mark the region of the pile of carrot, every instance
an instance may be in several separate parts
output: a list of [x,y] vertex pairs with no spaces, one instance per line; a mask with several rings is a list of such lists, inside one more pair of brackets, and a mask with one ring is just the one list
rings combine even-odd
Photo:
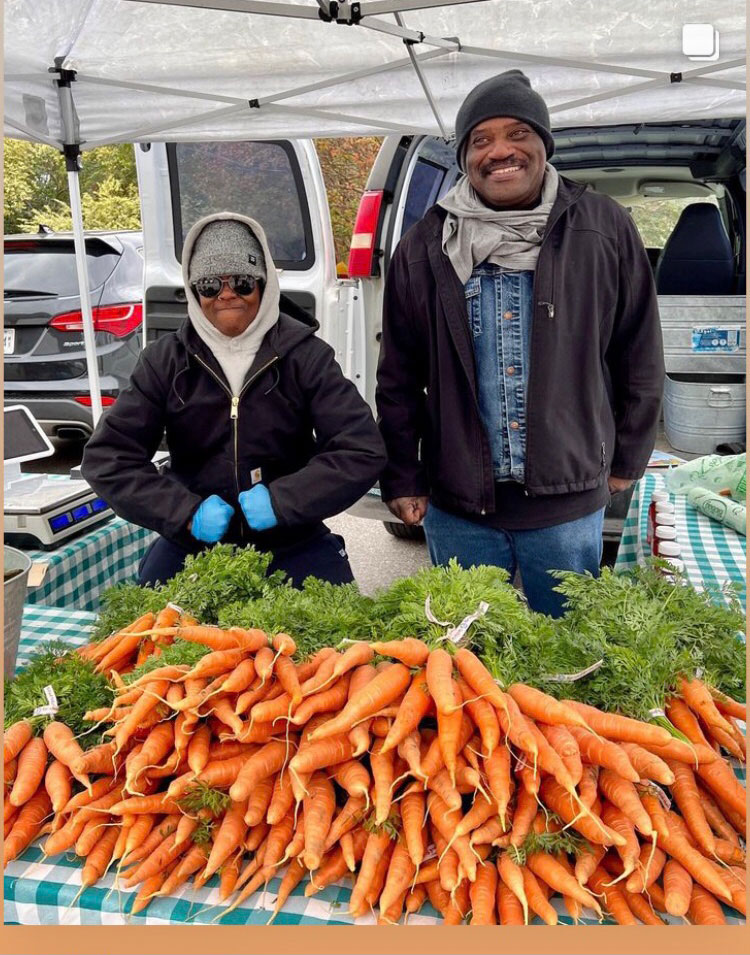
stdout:
[[[553,897],[559,894],[572,918],[609,916],[620,924],[664,924],[664,912],[696,924],[724,923],[722,903],[745,915],[746,795],[727,758],[745,759],[744,707],[695,678],[684,677],[666,711],[680,738],[657,726],[550,696],[524,683],[501,687],[477,656],[466,647],[432,647],[416,638],[322,649],[306,662],[296,662],[293,637],[249,629],[202,626],[170,607],[78,652],[114,680],[112,707],[87,714],[93,725],[106,727],[107,742],[84,751],[65,724],[50,721],[39,738],[25,720],[5,732],[5,866],[42,833],[45,857],[72,850],[83,859],[82,887],[92,886],[114,865],[118,890],[135,890],[132,913],[190,880],[198,887],[219,872],[221,899],[234,908],[277,876],[281,879],[272,918],[304,878],[307,897],[348,876],[353,882],[349,911],[355,918],[378,908],[378,922],[394,923],[429,902],[449,924],[557,923]],[[180,639],[209,649],[196,664],[163,664],[127,684],[122,674]]]

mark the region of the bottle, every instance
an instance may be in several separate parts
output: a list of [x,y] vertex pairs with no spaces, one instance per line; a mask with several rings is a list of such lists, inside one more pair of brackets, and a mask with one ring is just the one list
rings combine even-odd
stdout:
[[660,540],[658,546],[658,556],[665,558],[680,558],[681,552],[680,544],[674,540]]
[[655,525],[655,519],[657,504],[660,502],[664,503],[669,501],[669,492],[657,489],[652,494],[651,500],[648,511],[647,520],[647,536],[646,538],[648,546],[652,544]]
[[676,526],[676,518],[675,514],[659,510],[656,511],[655,518],[655,527],[662,526]]
[[656,505],[656,518],[655,518],[657,525],[659,522],[659,514],[675,514],[675,505],[670,502],[659,501]]
[[678,557],[665,557],[664,560],[669,566],[670,570],[663,570],[666,577],[671,577],[676,573],[684,574],[685,570],[685,563]]
[[666,541],[675,541],[677,536],[676,527],[669,525],[657,525],[654,530],[654,535],[651,548],[651,553],[655,556],[659,553],[658,549],[661,542]]

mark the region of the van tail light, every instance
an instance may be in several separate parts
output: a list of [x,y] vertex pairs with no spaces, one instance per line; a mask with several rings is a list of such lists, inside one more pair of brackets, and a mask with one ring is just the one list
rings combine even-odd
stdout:
[[348,261],[348,273],[351,278],[368,277],[372,274],[377,230],[383,198],[383,191],[365,191],[361,198],[357,214],[350,246]]
[[[74,401],[83,406],[88,407],[92,407],[92,400],[90,395],[80,395],[74,397]],[[112,396],[102,395],[101,398],[102,406],[107,407],[113,405],[116,399]]]
[[[102,306],[92,308],[92,318],[95,332],[108,332],[119,338],[125,337],[139,327],[142,323],[142,303],[137,303],[127,304]],[[57,314],[49,323],[49,326],[63,332],[83,332],[83,319],[81,310]]]

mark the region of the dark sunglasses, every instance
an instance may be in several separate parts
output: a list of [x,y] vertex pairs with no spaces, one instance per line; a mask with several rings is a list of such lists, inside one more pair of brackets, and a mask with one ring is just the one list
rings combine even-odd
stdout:
[[222,280],[219,276],[214,276],[203,278],[194,283],[194,288],[201,297],[212,298],[219,295],[223,287],[224,281],[228,284],[231,290],[240,295],[251,295],[257,287],[257,280],[252,276],[245,274],[243,275],[230,275],[226,280]]

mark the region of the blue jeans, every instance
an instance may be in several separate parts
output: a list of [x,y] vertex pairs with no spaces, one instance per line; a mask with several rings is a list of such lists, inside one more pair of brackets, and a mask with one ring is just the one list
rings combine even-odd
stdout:
[[518,569],[529,605],[532,610],[554,617],[564,614],[564,597],[553,590],[558,581],[549,574],[548,570],[566,570],[598,576],[603,546],[602,534],[604,509],[573,521],[539,529],[506,531],[489,527],[441,510],[430,502],[423,524],[433,565],[445,565],[453,557],[464,568],[485,564],[504,567],[508,572],[512,581]]

